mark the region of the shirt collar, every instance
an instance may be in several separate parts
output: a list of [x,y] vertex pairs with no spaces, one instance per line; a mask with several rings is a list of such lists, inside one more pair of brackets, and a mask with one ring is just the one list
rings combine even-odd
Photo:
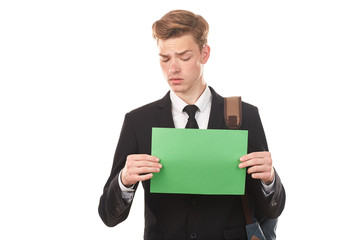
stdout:
[[[189,105],[185,102],[179,97],[171,90],[170,93],[170,97],[172,104],[172,109],[173,113],[178,114],[183,114],[183,110],[185,106]],[[208,86],[206,86],[205,90],[196,102],[195,104],[199,109],[200,112],[203,112],[207,106],[209,104],[210,104],[212,96],[211,92]]]

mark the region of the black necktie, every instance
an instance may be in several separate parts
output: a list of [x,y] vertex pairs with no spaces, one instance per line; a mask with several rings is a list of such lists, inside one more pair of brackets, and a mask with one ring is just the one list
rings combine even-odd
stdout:
[[193,128],[197,129],[199,128],[195,118],[195,113],[197,112],[198,108],[196,105],[188,105],[182,110],[184,111],[188,114],[189,118],[185,128]]

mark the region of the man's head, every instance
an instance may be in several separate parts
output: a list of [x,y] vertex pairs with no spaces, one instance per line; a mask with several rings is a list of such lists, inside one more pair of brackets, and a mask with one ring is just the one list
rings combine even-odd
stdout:
[[176,10],[168,13],[153,24],[153,36],[157,41],[160,58],[160,63],[163,73],[171,88],[181,98],[189,103],[197,100],[205,88],[206,84],[203,78],[203,66],[207,61],[210,55],[210,49],[207,43],[207,38],[209,27],[205,19],[188,11],[180,10]]

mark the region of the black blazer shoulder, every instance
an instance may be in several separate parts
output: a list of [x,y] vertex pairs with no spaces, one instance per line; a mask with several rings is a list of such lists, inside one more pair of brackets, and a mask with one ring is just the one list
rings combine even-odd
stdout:
[[152,114],[154,114],[154,111],[159,111],[157,110],[164,108],[162,107],[170,106],[171,108],[170,91],[168,91],[164,97],[160,99],[144,105],[132,110],[128,114],[141,117],[145,115]]

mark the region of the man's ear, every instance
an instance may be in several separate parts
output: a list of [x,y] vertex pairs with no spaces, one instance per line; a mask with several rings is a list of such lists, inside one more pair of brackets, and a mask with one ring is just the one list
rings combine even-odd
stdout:
[[204,64],[207,62],[210,56],[210,47],[207,45],[205,45],[202,50],[201,63]]

